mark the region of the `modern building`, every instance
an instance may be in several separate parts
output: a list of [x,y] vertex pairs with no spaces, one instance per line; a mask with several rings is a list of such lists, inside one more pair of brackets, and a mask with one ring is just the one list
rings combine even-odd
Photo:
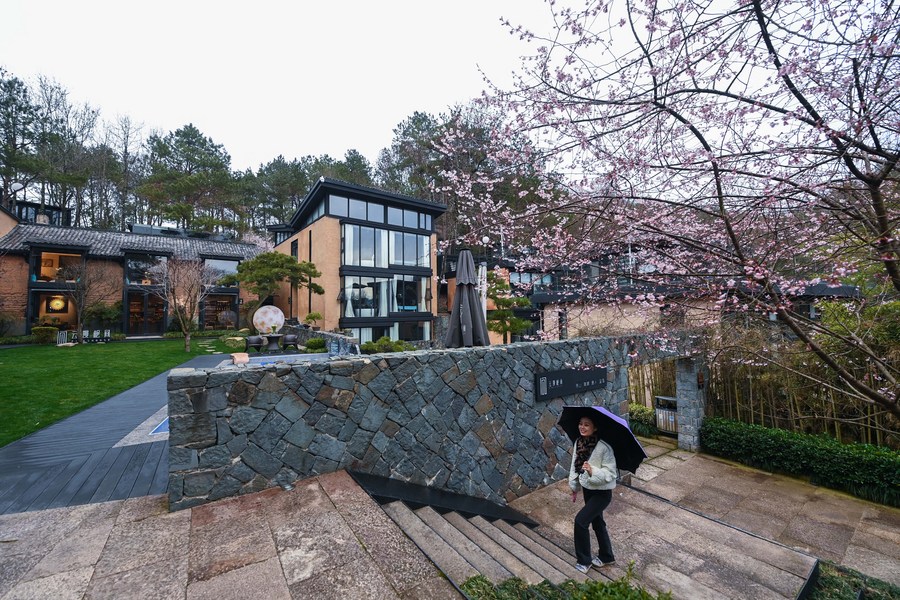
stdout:
[[[102,282],[95,286],[95,293],[86,300],[120,308],[117,319],[106,323],[106,328],[132,336],[162,335],[169,327],[171,313],[164,299],[152,292],[158,282],[155,266],[172,258],[200,258],[224,274],[235,272],[239,262],[254,256],[261,250],[256,246],[230,241],[215,235],[138,225],[133,225],[130,232],[114,232],[23,222],[12,212],[0,207],[0,311],[12,325],[8,335],[29,334],[33,326],[44,324],[66,329],[76,327],[76,308],[73,304],[73,266],[84,265],[84,271],[102,269]],[[221,329],[238,326],[239,309],[242,299],[238,287],[220,287],[211,290],[200,309],[200,329]]]
[[432,340],[436,311],[436,246],[435,221],[447,208],[443,205],[323,177],[312,187],[288,223],[269,228],[275,235],[276,251],[291,255],[299,261],[313,262],[322,275],[315,281],[325,289],[325,295],[314,295],[310,290],[283,285],[273,302],[289,317],[302,321],[313,311],[323,316],[315,325],[325,330],[347,330],[362,342],[379,339],[383,335],[395,340]]

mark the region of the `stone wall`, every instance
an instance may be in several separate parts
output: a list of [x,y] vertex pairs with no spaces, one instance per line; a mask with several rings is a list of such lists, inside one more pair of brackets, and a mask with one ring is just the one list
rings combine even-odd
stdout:
[[707,364],[695,358],[678,358],[676,362],[676,389],[678,432],[678,446],[683,449],[695,452],[700,451],[700,443],[699,434],[706,407],[706,384],[710,379]]
[[[524,343],[476,349],[438,350],[354,357],[301,365],[230,367],[218,369],[174,369],[169,376],[169,501],[173,510],[293,482],[298,479],[346,468],[498,501],[511,500],[566,475],[572,445],[555,425],[564,404],[602,405],[621,415],[627,415],[627,371],[629,338],[601,338],[542,343]],[[608,383],[604,388],[536,403],[533,391],[535,373],[581,365],[607,365]]]

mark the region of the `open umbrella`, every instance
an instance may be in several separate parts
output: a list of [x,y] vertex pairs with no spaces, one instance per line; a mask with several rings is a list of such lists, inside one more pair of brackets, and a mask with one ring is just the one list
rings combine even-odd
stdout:
[[446,347],[453,348],[489,345],[488,332],[476,286],[478,280],[473,257],[471,251],[467,249],[462,249],[459,254],[457,264],[456,291],[447,331],[444,341]]
[[635,472],[640,464],[647,456],[642,447],[631,431],[626,421],[603,407],[599,406],[564,406],[558,423],[574,443],[579,438],[578,424],[580,419],[585,416],[589,417],[598,425],[598,436],[614,450],[617,466],[621,470]]

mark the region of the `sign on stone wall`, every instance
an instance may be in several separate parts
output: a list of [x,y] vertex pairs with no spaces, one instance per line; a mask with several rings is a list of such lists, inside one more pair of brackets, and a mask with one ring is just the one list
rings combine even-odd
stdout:
[[602,388],[606,386],[607,380],[607,367],[585,367],[583,368],[573,368],[544,372],[535,374],[535,400],[548,400],[554,398]]

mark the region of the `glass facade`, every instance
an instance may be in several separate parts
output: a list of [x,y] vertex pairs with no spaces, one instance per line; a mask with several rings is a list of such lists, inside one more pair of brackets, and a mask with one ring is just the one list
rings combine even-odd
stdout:
[[216,259],[205,259],[206,266],[214,270],[219,278],[224,277],[224,276],[237,273],[237,267],[240,262],[236,260]]
[[430,236],[363,226],[346,223],[343,226],[343,252],[342,265],[351,266],[386,268],[390,266],[407,266],[431,268],[431,243]]
[[133,285],[155,285],[160,284],[167,258],[164,256],[128,256],[126,259],[126,266],[125,270],[126,284]]
[[346,317],[390,317],[392,313],[415,312],[431,312],[431,276],[395,275],[391,277],[346,276],[342,278],[342,305],[341,316]]

